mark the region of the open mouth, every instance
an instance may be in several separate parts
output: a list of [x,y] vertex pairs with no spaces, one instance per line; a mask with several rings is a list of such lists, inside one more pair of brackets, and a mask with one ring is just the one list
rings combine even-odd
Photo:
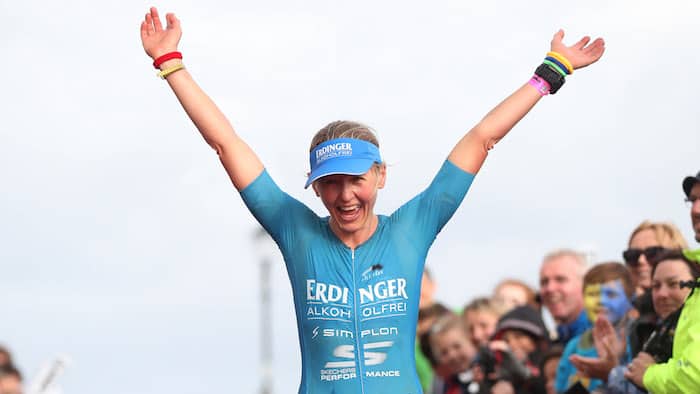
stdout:
[[359,206],[355,205],[356,206],[344,207],[338,207],[337,210],[339,217],[342,221],[349,222],[353,221],[359,217],[360,210]]

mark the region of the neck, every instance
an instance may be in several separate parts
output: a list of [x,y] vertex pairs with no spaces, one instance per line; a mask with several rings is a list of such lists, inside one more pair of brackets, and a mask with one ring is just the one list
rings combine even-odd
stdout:
[[329,218],[329,223],[331,230],[342,243],[353,250],[368,240],[375,232],[378,226],[378,218],[376,214],[372,214],[366,226],[364,226],[355,231],[349,232],[343,231],[332,218]]

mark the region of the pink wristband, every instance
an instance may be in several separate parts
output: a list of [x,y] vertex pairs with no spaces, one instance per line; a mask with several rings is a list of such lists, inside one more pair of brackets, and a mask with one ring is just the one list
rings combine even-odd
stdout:
[[537,75],[533,75],[531,79],[529,81],[529,85],[530,85],[536,88],[538,92],[542,96],[549,94],[551,88],[548,82],[543,79]]

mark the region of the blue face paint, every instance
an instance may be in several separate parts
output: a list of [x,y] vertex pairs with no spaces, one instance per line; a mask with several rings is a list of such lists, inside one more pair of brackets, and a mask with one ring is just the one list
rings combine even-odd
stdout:
[[600,305],[607,310],[607,317],[610,322],[614,324],[621,320],[631,308],[632,306],[629,299],[625,293],[624,288],[620,280],[617,280],[601,284],[600,291]]

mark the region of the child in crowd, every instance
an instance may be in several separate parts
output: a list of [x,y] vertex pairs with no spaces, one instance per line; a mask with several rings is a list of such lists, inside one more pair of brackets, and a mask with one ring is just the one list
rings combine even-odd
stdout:
[[486,393],[506,391],[521,394],[534,394],[545,393],[544,381],[541,374],[540,364],[544,354],[549,349],[549,339],[547,330],[538,311],[529,306],[518,306],[502,316],[498,322],[495,333],[487,348],[482,348],[478,355],[475,363],[480,371],[476,373],[477,380],[483,376],[479,393]]
[[557,344],[550,347],[544,355],[542,359],[540,368],[544,382],[546,391],[546,394],[556,394],[555,383],[557,368],[564,350],[562,345]]
[[513,279],[505,279],[498,284],[494,289],[492,296],[492,299],[495,303],[504,313],[518,306],[528,305],[536,309],[540,307],[536,300],[537,299],[535,290],[521,280]]
[[[629,346],[623,333],[628,320],[626,316],[632,307],[631,300],[635,290],[630,273],[624,265],[616,262],[609,262],[596,265],[588,271],[584,277],[584,305],[589,318],[594,323],[600,316],[604,316],[614,327],[618,337],[625,338],[624,347],[621,352],[621,363],[631,360]],[[599,357],[594,342],[592,329],[588,329],[582,334],[570,340],[566,346],[558,367],[555,386],[557,393],[565,393],[569,387],[578,383],[586,389],[592,391],[599,387],[603,382],[599,379],[593,379],[578,371],[569,358],[573,355],[585,357]]]
[[475,299],[465,306],[463,310],[462,317],[465,325],[469,333],[472,343],[477,347],[486,346],[496,329],[497,324],[500,317],[504,312],[491,298],[481,297]]
[[441,318],[434,324],[430,332],[429,341],[432,352],[438,365],[438,370],[442,370],[446,377],[441,387],[434,386],[433,394],[454,394],[471,393],[469,386],[474,379],[470,369],[476,353],[476,349],[472,343],[463,322],[458,316],[449,315]]
[[424,392],[428,393],[433,384],[434,379],[440,380],[446,374],[438,368],[438,364],[432,352],[429,342],[429,336],[432,328],[436,322],[445,316],[457,316],[442,303],[434,302],[428,306],[419,309],[417,328],[417,342],[415,351],[416,359],[416,367],[419,379]]

